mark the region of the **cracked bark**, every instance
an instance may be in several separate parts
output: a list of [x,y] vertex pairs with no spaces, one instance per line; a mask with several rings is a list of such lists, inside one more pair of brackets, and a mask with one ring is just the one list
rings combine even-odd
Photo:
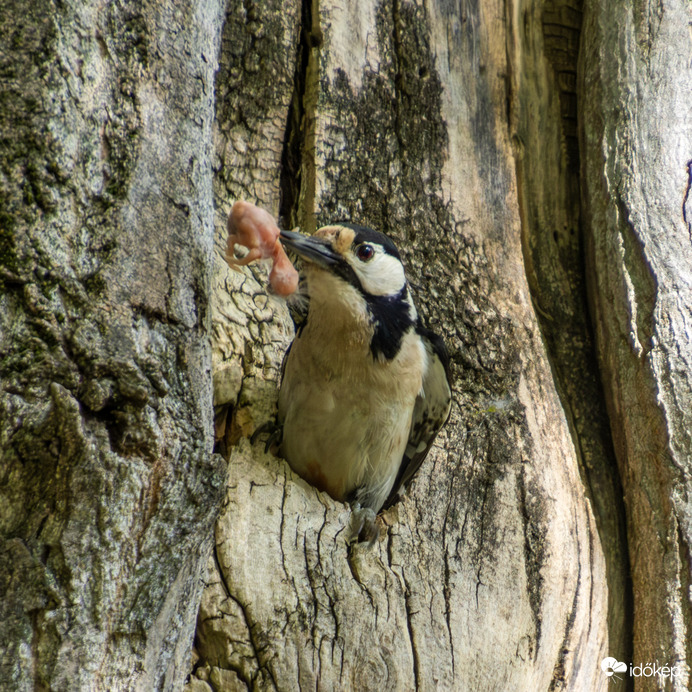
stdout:
[[636,3],[586,1],[579,88],[583,96],[582,141],[582,194],[585,219],[589,296],[614,443],[624,492],[634,597],[633,660],[679,667],[679,674],[671,680],[639,680],[640,689],[689,689],[690,637],[689,547],[692,534],[690,518],[692,406],[690,321],[692,248],[685,218],[692,137],[692,109],[688,97],[692,81],[690,63],[689,4],[682,2]]
[[[589,503],[585,498],[575,453],[531,306],[522,257],[516,166],[508,118],[509,41],[502,2],[478,8],[395,1],[342,6],[332,2],[268,3],[253,8],[252,23],[267,25],[253,44],[247,41],[245,8],[230,2],[218,79],[216,199],[220,248],[224,214],[241,195],[281,215],[284,225],[311,229],[345,217],[382,229],[398,241],[428,323],[443,333],[454,356],[455,402],[451,420],[405,500],[383,515],[387,535],[372,549],[346,549],[349,510],[295,477],[285,463],[248,444],[247,435],[274,413],[280,359],[293,334],[283,304],[269,297],[263,307],[274,316],[258,326],[252,318],[254,302],[264,295],[265,269],[254,267],[242,278],[219,265],[215,297],[215,379],[234,388],[216,387],[220,439],[230,457],[230,493],[216,532],[218,566],[213,563],[198,620],[195,666],[189,690],[218,689],[222,673],[238,669],[239,653],[251,635],[261,656],[237,681],[237,689],[492,689],[499,679],[505,689],[596,689],[607,682],[598,665],[607,652],[605,566]],[[226,75],[241,71],[248,50],[270,67],[226,88]],[[234,599],[246,605],[247,622],[219,616]],[[248,112],[245,105],[270,90],[264,109]],[[274,178],[249,180],[257,160]],[[237,172],[228,161],[242,151],[248,162]],[[220,568],[232,598],[226,596],[214,571]],[[243,108],[244,123],[233,119]]]

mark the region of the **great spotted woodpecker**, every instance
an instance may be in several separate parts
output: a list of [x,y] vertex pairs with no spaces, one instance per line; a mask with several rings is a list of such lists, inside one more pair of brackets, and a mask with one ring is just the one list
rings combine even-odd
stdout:
[[418,469],[449,414],[451,398],[448,355],[442,339],[424,326],[414,303],[400,255],[392,241],[382,233],[348,222],[322,228],[310,237],[290,230],[280,232],[281,243],[302,258],[301,280],[306,284],[308,302],[306,315],[285,358],[280,390],[278,419],[282,430],[280,453],[300,476],[338,500],[350,502],[355,515],[354,539],[373,542],[377,536],[376,515],[383,506],[393,503]]

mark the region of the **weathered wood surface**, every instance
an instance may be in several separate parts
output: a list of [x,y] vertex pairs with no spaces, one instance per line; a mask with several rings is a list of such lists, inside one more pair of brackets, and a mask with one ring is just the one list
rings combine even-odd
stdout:
[[608,588],[609,655],[631,662],[632,596],[624,502],[587,304],[583,225],[581,207],[580,155],[577,126],[578,117],[577,71],[582,22],[581,0],[523,0],[515,4],[509,17],[510,103],[510,124],[516,161],[525,266],[532,299],[552,366],[555,382],[572,434],[585,487],[592,505],[606,561]]
[[211,534],[225,485],[225,461],[213,454],[209,334],[209,280],[212,245],[211,140],[214,74],[223,13],[219,2],[6,2],[0,3],[0,363],[0,688],[4,690],[143,690],[179,688],[189,667],[189,652]]
[[659,3],[586,0],[580,76],[582,99],[583,193],[591,298],[600,362],[626,504],[635,608],[633,654],[634,664],[658,662],[660,666],[678,666],[680,674],[671,680],[638,680],[637,689],[689,689],[691,606],[690,584],[692,525],[692,207],[689,199],[692,176],[692,44],[690,3],[674,0]]
[[[351,218],[391,234],[402,250],[425,317],[444,336],[453,354],[455,403],[452,416],[406,499],[385,514],[382,538],[371,551],[359,545],[350,556],[345,543],[350,511],[295,477],[285,463],[251,447],[244,437],[273,413],[280,358],[292,335],[284,306],[263,294],[266,269],[233,275],[220,264],[216,284],[232,294],[214,292],[216,404],[226,412],[217,425],[231,451],[229,491],[216,531],[216,547],[200,612],[196,643],[197,664],[188,689],[499,689],[600,689],[608,683],[598,664],[608,652],[605,564],[590,506],[586,500],[569,431],[556,391],[532,307],[523,264],[515,161],[507,112],[507,30],[503,3],[484,3],[479,7],[397,1],[293,6],[268,1],[248,15],[244,4],[230,2],[218,83],[220,106],[217,110],[217,208],[225,213],[235,198],[246,197],[308,230],[338,218]],[[265,66],[246,83],[236,78],[225,92],[226,75],[241,74],[252,58]],[[240,156],[259,163],[256,175],[251,162],[236,171]],[[254,107],[271,93],[270,110]],[[216,226],[223,234],[223,213]]]

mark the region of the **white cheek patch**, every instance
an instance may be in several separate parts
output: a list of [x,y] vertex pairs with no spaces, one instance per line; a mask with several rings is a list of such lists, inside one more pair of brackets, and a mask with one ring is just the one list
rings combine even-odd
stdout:
[[403,267],[400,261],[378,248],[373,259],[368,262],[362,262],[354,257],[349,257],[348,260],[357,275],[363,289],[367,294],[381,296],[391,296],[396,295],[406,286],[406,281]]

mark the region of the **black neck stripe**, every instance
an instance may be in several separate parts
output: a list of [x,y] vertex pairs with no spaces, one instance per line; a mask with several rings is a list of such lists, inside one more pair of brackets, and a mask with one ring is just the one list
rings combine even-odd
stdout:
[[413,324],[410,314],[410,308],[406,300],[407,285],[403,287],[399,293],[393,296],[380,296],[368,294],[364,291],[354,270],[349,263],[343,260],[330,267],[332,271],[356,289],[366,302],[374,327],[374,333],[371,340],[370,349],[374,358],[381,356],[388,360],[394,358],[399,351],[404,335]]
[[405,299],[406,293],[406,285],[397,296],[364,296],[373,319],[374,331],[371,341],[370,348],[373,357],[377,358],[381,356],[388,360],[392,359],[399,353],[404,336],[413,324],[410,314],[410,308]]
[[[357,290],[366,302],[373,322],[374,332],[371,340],[370,349],[374,358],[383,357],[387,360],[393,359],[399,352],[404,336],[414,323],[410,315],[410,308],[406,299],[407,285],[403,287],[399,293],[393,296],[381,296],[371,295],[365,292],[354,269],[345,259],[341,259],[328,269],[341,278]],[[384,234],[364,226],[347,222],[337,222],[336,225],[352,229],[355,233],[353,245],[356,246],[362,243],[372,243],[381,246],[386,253],[401,261],[400,254],[391,239]]]

